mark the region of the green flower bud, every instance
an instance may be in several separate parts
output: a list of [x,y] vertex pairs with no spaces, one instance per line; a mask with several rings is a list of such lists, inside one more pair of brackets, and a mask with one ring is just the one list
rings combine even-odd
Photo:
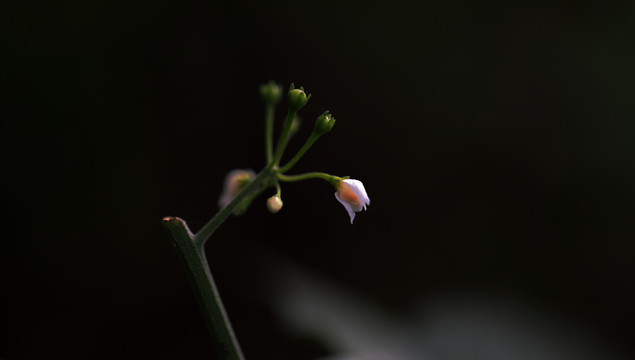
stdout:
[[296,112],[306,105],[307,102],[310,97],[310,95],[307,96],[303,88],[297,89],[294,88],[293,84],[291,84],[290,89],[288,95],[289,109]]
[[321,135],[326,133],[332,129],[335,123],[335,118],[327,111],[318,117],[315,123],[315,132]]
[[272,81],[261,85],[259,90],[262,98],[265,103],[273,105],[279,102],[281,98],[281,86],[280,86]]

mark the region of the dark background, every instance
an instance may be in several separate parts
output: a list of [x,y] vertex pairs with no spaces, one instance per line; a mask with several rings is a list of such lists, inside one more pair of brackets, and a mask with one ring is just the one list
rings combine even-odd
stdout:
[[247,214],[224,223],[207,248],[209,260],[247,358],[308,358],[328,354],[324,348],[284,329],[271,310],[271,281],[275,281],[275,266],[266,254],[279,254],[391,311],[405,314],[416,302],[439,293],[472,290],[511,294],[584,326],[619,351],[632,354],[635,294],[633,252],[635,201],[635,7],[629,2],[598,5],[588,2],[367,2],[362,5],[341,2],[258,4],[239,2],[151,2],[61,1],[46,3],[18,2],[2,6],[1,94],[2,110],[2,334],[0,357],[8,359],[211,358],[213,352],[187,279],[159,221],[166,215],[183,217],[195,231],[215,213],[224,175],[233,168],[260,168],[264,165],[262,108],[257,86],[269,80],[302,86],[314,96],[302,113],[304,127],[289,146],[297,149],[309,132],[314,118],[328,108],[338,120],[334,130],[321,139],[292,172],[321,171],[362,179],[373,203],[352,225],[327,184],[316,180],[283,187],[284,209],[274,217],[265,211],[266,194],[256,200]]

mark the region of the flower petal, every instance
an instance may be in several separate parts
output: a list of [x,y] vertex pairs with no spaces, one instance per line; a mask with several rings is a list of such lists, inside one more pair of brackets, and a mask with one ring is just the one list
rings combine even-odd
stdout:
[[336,199],[344,206],[349,215],[351,220],[351,224],[353,224],[353,221],[355,217],[355,212],[352,207],[349,203],[341,199],[338,193],[336,191],[335,195]]
[[346,179],[342,181],[345,182],[355,194],[359,199],[365,211],[366,207],[366,206],[370,204],[370,200],[362,182],[358,180],[354,179]]

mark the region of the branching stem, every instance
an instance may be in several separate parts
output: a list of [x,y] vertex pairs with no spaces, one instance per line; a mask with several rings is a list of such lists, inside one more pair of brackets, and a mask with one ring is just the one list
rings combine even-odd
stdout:
[[227,218],[242,201],[273,177],[273,165],[272,163],[262,171],[225,207],[221,210],[194,236],[182,219],[175,217],[167,217],[163,219],[163,225],[167,230],[183,263],[189,278],[194,288],[207,325],[211,332],[215,347],[221,359],[228,360],[245,360],[223,305],[205,256],[204,245],[207,240],[212,234]]
[[207,223],[203,227],[194,237],[193,241],[197,246],[202,248],[206,242],[213,233],[226,219],[232,213],[236,206],[240,204],[246,197],[272,175],[272,164],[263,170],[237,195],[234,198],[226,207],[221,210]]

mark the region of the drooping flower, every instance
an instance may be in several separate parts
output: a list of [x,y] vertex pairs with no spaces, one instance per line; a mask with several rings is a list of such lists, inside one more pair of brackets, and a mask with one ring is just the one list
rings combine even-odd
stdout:
[[223,208],[231,202],[232,200],[256,175],[252,170],[237,169],[229,172],[226,177],[224,182],[223,191],[219,200],[218,204],[220,208]]
[[353,179],[345,179],[338,182],[336,186],[338,191],[335,194],[336,199],[344,206],[350,217],[351,223],[352,224],[355,217],[355,213],[366,209],[367,205],[371,202],[361,181]]

